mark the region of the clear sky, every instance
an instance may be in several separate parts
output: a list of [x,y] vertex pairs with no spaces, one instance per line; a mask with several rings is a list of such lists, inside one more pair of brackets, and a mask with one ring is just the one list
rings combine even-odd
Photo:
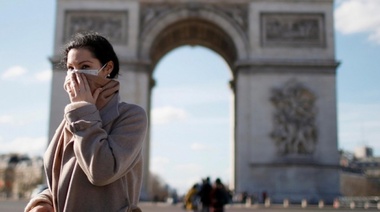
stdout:
[[[212,179],[220,176],[225,183],[230,182],[231,159],[231,103],[232,93],[228,85],[231,75],[229,68],[221,57],[208,49],[197,46],[193,47],[185,46],[169,52],[159,63],[153,73],[158,85],[153,89],[151,143],[151,170],[172,186],[183,192],[200,179],[210,175]],[[3,98],[0,105],[0,153],[17,152],[32,155],[42,155],[47,144],[51,80],[51,65],[48,59],[52,55],[53,47],[55,12],[55,0],[11,0],[0,0],[0,94]],[[336,59],[341,62],[337,72],[338,141],[340,149],[352,151],[359,146],[367,145],[373,148],[376,156],[380,156],[380,12],[380,0],[337,0],[335,10]]]

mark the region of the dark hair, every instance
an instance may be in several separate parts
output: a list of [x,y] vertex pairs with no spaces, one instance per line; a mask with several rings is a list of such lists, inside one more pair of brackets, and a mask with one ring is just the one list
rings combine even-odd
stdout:
[[219,179],[221,178],[217,178],[215,182],[217,184],[222,184],[221,180]]
[[81,48],[89,50],[93,55],[93,56],[99,60],[102,66],[108,62],[113,60],[114,65],[113,69],[108,78],[115,78],[119,73],[119,61],[117,56],[112,46],[108,40],[102,36],[96,33],[90,32],[84,33],[78,33],[74,35],[72,41],[68,42],[64,50],[63,55],[63,60],[62,62],[66,68],[68,52],[72,49],[77,49]]

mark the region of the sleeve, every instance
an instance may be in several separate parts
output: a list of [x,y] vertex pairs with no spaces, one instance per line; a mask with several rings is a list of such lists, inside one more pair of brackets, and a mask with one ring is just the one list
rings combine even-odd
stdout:
[[52,197],[51,193],[49,189],[46,189],[40,193],[36,196],[31,199],[26,206],[24,210],[24,212],[28,212],[29,211],[36,206],[41,203],[45,203],[49,204],[53,206]]
[[122,177],[134,167],[141,159],[142,144],[144,140],[147,128],[147,117],[145,111],[140,107],[136,105],[124,104],[126,108],[122,109],[119,115],[112,124],[112,128],[109,134],[102,128],[102,120],[96,106],[92,104],[80,104],[80,107],[70,107],[70,110],[66,112],[65,116],[70,130],[73,134],[74,142],[74,152],[80,166],[87,176],[88,180],[93,184],[97,186],[103,186],[111,183]]

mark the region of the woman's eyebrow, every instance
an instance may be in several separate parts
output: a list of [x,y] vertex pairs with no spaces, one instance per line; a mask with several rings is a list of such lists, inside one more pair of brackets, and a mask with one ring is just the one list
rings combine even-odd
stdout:
[[92,63],[94,62],[87,60],[84,61],[82,61],[78,63],[79,65],[87,62]]
[[[86,61],[82,61],[78,63],[78,65],[82,65],[83,63],[87,63],[87,62],[92,64],[93,62],[89,60],[84,60]],[[67,63],[66,65],[67,67],[72,66],[75,64],[73,63]]]

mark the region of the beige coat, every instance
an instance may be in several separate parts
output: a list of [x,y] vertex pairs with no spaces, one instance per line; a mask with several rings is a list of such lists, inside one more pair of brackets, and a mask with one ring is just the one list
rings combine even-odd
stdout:
[[[114,95],[110,102],[103,108],[99,112],[94,104],[85,103],[68,105],[65,110],[64,120],[58,129],[44,156],[45,169],[49,188],[29,203],[26,209],[31,208],[39,202],[47,202],[54,205],[57,212],[68,212],[85,211],[94,212],[139,211],[138,204],[142,180],[142,146],[147,128],[147,117],[145,112],[140,106],[124,103],[119,103],[118,95]],[[61,157],[57,157],[60,138],[62,130],[69,130],[74,136],[65,144]],[[61,168],[58,176],[54,165],[56,158],[61,158]]]

